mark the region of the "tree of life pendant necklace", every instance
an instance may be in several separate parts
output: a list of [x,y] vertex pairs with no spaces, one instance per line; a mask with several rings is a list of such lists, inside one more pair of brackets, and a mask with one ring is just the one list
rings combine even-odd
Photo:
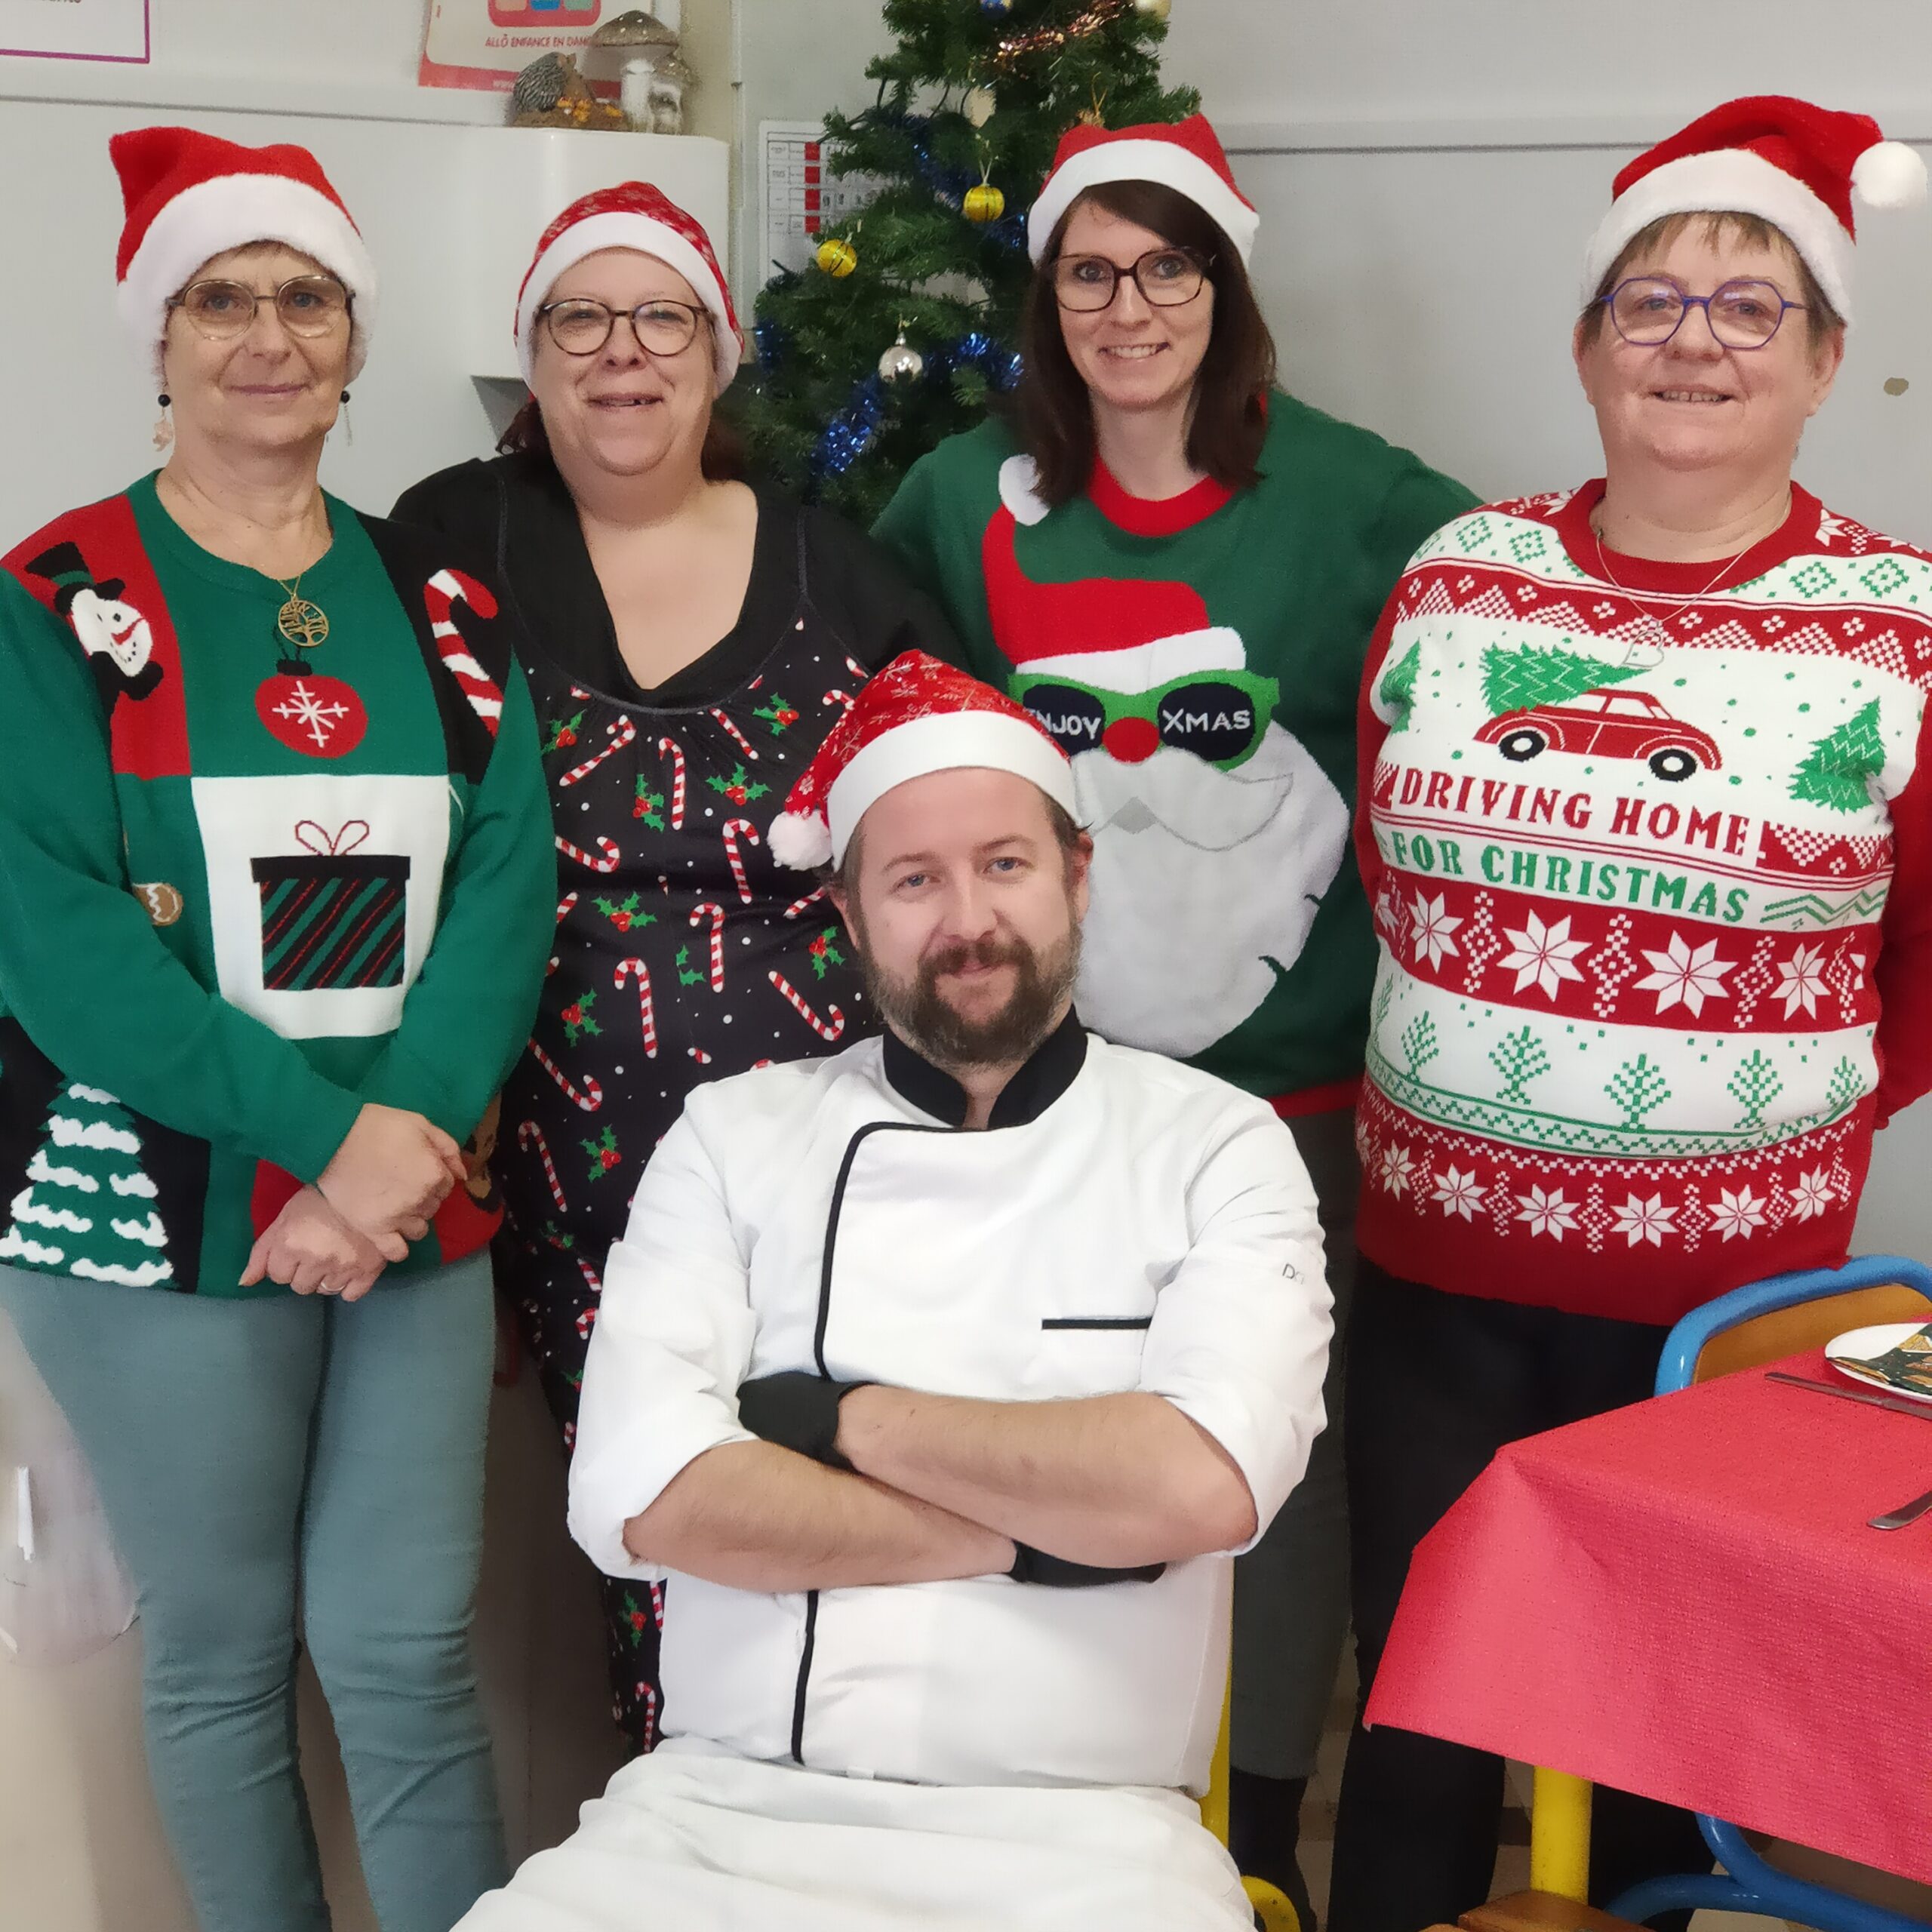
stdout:
[[300,595],[303,572],[291,583],[277,578],[274,580],[286,592],[287,600],[281,607],[275,618],[278,634],[298,652],[311,650],[326,641],[329,634],[329,621],[326,614],[315,602]]

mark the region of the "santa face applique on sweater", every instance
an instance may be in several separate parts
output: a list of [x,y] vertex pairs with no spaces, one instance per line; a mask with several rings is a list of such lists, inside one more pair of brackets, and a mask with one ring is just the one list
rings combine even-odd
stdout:
[[1028,579],[1015,553],[1015,531],[1044,519],[1031,458],[1014,456],[999,471],[1001,508],[985,532],[984,558],[989,611],[1000,646],[1017,667],[1008,687],[1070,755],[1081,820],[1096,842],[1078,999],[1084,1018],[1103,1035],[1185,1059],[1214,1044],[1257,1011],[1301,953],[1322,899],[1341,868],[1347,840],[1348,807],[1308,749],[1273,719],[1278,685],[1250,671],[1240,634],[1211,623],[1202,596],[1189,584],[1103,578],[1048,584]]

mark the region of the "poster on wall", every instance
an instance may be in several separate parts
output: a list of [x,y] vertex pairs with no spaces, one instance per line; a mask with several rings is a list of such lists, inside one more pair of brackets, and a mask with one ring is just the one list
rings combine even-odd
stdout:
[[419,75],[420,85],[508,92],[523,67],[552,51],[577,54],[603,20],[621,10],[629,0],[430,0]]
[[150,59],[149,0],[0,0],[0,55],[145,63]]

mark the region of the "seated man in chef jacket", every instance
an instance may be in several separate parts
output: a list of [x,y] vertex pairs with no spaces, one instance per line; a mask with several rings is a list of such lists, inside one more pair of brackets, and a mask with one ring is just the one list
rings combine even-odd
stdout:
[[[663,1746],[620,1770],[565,1844],[537,1856],[461,1921],[467,1932],[605,1932],[660,1927],[850,1932],[939,1925],[1247,1931],[1252,1922],[1232,1863],[1198,1820],[1226,1680],[1232,1555],[1252,1546],[1300,1476],[1324,1417],[1320,1392],[1331,1327],[1313,1193],[1289,1133],[1265,1103],[1203,1073],[1086,1035],[1071,1009],[1091,844],[1072,823],[1070,768],[1028,714],[992,690],[914,653],[874,678],[794,788],[770,843],[781,863],[836,866],[829,884],[889,1032],[825,1058],[770,1066],[697,1089],[648,1165],[606,1270],[570,1481],[572,1533],[609,1574],[664,1582]],[[778,1026],[811,995],[780,982],[744,1023]]]

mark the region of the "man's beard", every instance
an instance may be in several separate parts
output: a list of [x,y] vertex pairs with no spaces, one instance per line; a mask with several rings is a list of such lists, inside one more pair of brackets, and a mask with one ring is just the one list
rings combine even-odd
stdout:
[[[922,960],[910,980],[894,979],[875,967],[861,930],[855,933],[867,991],[888,1026],[924,1058],[943,1068],[1014,1065],[1027,1060],[1051,1032],[1075,984],[1078,970],[1080,933],[1078,921],[1070,921],[1066,937],[1046,952],[1036,951],[1016,935],[961,943]],[[968,1019],[949,1003],[939,988],[940,977],[970,965],[1014,968],[1014,988],[1001,1009],[982,1020]]]

